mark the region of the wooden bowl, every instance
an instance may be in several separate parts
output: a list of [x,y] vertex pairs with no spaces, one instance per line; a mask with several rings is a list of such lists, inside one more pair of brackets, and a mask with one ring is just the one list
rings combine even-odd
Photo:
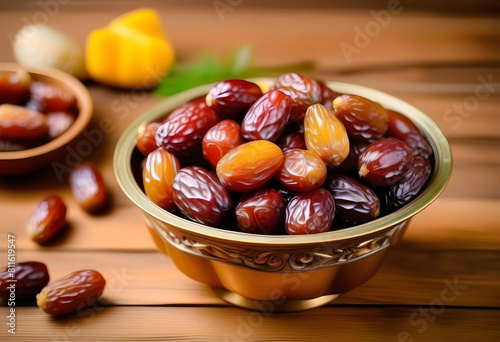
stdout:
[[0,175],[9,175],[24,174],[44,167],[59,159],[65,155],[65,146],[77,138],[87,125],[91,119],[93,107],[91,97],[87,89],[82,83],[72,76],[59,70],[44,68],[44,69],[21,66],[15,63],[0,63],[0,71],[5,71],[14,72],[21,68],[27,71],[31,76],[33,80],[53,85],[72,92],[76,98],[78,111],[78,115],[75,121],[62,135],[51,141],[39,146],[25,150],[4,152],[0,152]]

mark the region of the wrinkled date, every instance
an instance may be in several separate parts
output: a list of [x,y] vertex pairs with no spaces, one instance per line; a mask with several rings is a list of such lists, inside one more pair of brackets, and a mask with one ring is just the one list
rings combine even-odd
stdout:
[[290,98],[282,92],[278,90],[271,90],[263,95],[248,111],[245,116],[241,126],[241,132],[243,137],[248,140],[268,140],[274,142],[282,133],[288,120],[290,112]]
[[285,228],[288,234],[292,235],[305,234],[314,234],[329,231],[331,227],[335,214],[335,205],[334,200],[330,192],[323,188],[318,188],[310,191],[299,193],[293,197],[288,204],[286,210],[286,217]]
[[210,90],[206,98],[207,105],[215,111],[221,118],[230,119],[240,122],[248,110],[263,94],[259,86],[254,83],[242,80],[227,80],[218,83]]
[[325,180],[327,174],[327,170],[325,165],[321,158],[314,152],[306,150],[296,149],[290,149],[283,152],[284,159],[280,169],[276,175],[276,179],[287,188],[294,191],[307,191],[321,186]]
[[280,90],[291,98],[291,111],[289,120],[294,123],[301,123],[308,107],[321,101],[322,88],[317,82],[312,79],[297,73],[292,72],[281,75],[277,79],[275,85],[275,89]]
[[94,270],[84,270],[80,271],[76,271],[66,276],[43,288],[40,293],[36,296],[37,300],[37,305],[46,313],[54,316],[68,314],[85,308],[97,301],[102,294],[105,286],[106,281],[100,273]]
[[433,152],[431,146],[412,121],[407,117],[397,112],[391,110],[387,110],[389,119],[389,124],[387,132],[387,135],[393,137],[400,139],[408,143],[412,147],[415,156],[421,156],[428,159]]
[[173,185],[173,196],[175,203],[179,209],[184,215],[193,220],[209,226],[216,227],[221,225],[225,220],[229,214],[232,208],[232,200],[230,195],[227,190],[223,187],[214,175],[205,169],[195,166],[191,166],[180,170],[174,180]]
[[147,157],[145,165],[143,169],[143,182],[145,193],[155,204],[168,211],[173,211],[177,208],[173,198],[172,187],[174,179],[180,169],[180,164],[177,158],[167,150],[159,148],[150,153]]
[[412,148],[405,142],[396,138],[383,138],[369,145],[364,152],[360,155],[358,163],[359,175],[362,179],[374,186],[387,186],[393,184],[403,176],[409,169],[413,163],[414,156]]
[[250,233],[265,234],[272,234],[278,232],[284,224],[286,202],[282,195],[275,189],[263,189],[244,198],[238,205],[235,212],[237,228],[242,231]]
[[172,113],[166,122],[161,125],[156,132],[155,138],[157,146],[164,148],[178,157],[187,157],[201,150],[201,145],[203,137],[210,128],[220,121],[219,117],[212,109],[208,107],[203,99],[195,101],[191,101],[189,105],[185,106],[182,112]]
[[348,136],[343,124],[334,115],[332,111],[319,104],[315,104],[308,108],[304,119],[305,141],[308,150],[316,152],[328,167],[335,167],[341,164],[347,157],[349,153],[349,141]]
[[209,161],[211,165],[215,167],[220,159],[232,149],[242,144],[242,138],[240,132],[240,125],[236,122],[232,120],[223,120],[208,130],[203,139],[202,144],[202,149],[204,158]]
[[17,141],[41,140],[48,137],[49,129],[46,116],[40,113],[26,109],[25,107],[7,104],[0,105],[0,138]]
[[397,210],[415,198],[420,193],[430,176],[431,172],[431,166],[428,160],[420,156],[416,156],[412,166],[408,172],[406,172],[404,176],[394,184],[387,188],[382,189],[383,193],[382,197],[384,209],[391,211]]
[[[7,288],[12,284],[15,284],[15,293],[16,299],[23,300],[30,300],[35,299],[35,297],[49,281],[49,276],[47,268],[44,263],[36,262],[25,262],[21,263],[18,263],[13,266],[15,270],[12,278],[12,274],[7,267],[0,271],[0,300],[4,301],[8,300],[11,291]],[[8,282],[12,280],[15,279],[16,283]]]
[[108,204],[108,194],[100,173],[96,166],[90,163],[83,163],[72,170],[70,177],[70,187],[74,197],[81,207],[83,209],[89,213],[98,213],[106,209]]
[[380,214],[380,201],[374,192],[365,185],[350,177],[340,174],[335,174],[330,176],[326,179],[324,187],[329,190],[333,197],[335,202],[335,207],[336,217],[342,221],[351,225],[360,224],[375,219]]
[[355,95],[341,95],[333,101],[334,112],[337,118],[343,123],[348,134],[351,139],[372,142],[383,137],[388,127],[388,115],[385,109],[379,104],[363,97]]
[[273,143],[266,140],[258,140],[243,144],[230,151],[218,162],[216,170],[218,176],[223,186],[231,191],[244,192],[253,190],[263,185],[275,176],[281,166],[283,159],[283,154],[280,148]]
[[73,93],[59,87],[40,82],[32,82],[30,89],[31,97],[26,106],[28,108],[35,111],[43,113],[56,112],[68,112],[73,113],[76,109],[76,99]]
[[63,200],[59,196],[53,195],[45,198],[39,202],[28,223],[28,233],[31,239],[37,243],[42,244],[48,241],[62,229],[66,221],[66,213],[67,209]]
[[29,98],[29,94],[31,82],[31,76],[25,71],[21,69],[15,73],[13,72],[0,72],[0,104],[6,104],[21,105]]
[[141,153],[146,156],[153,151],[157,149],[156,141],[155,137],[157,131],[161,124],[157,122],[153,122],[141,127],[140,131],[137,137],[137,141],[136,146]]

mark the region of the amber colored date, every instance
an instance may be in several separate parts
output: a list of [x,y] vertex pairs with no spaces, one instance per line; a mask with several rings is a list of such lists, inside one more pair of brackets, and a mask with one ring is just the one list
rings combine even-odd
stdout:
[[280,169],[276,175],[276,179],[287,188],[294,191],[307,191],[321,186],[325,180],[327,174],[327,170],[325,165],[321,158],[314,152],[306,150],[296,149],[290,149],[283,152],[284,159]]
[[156,132],[155,138],[157,146],[164,148],[178,157],[187,157],[201,150],[202,140],[207,131],[213,126],[220,121],[219,116],[210,108],[206,104],[202,99],[192,101],[187,105],[185,105],[183,111],[173,113],[168,117],[167,121],[160,126]]
[[421,156],[427,159],[433,153],[432,148],[429,143],[412,121],[407,117],[397,112],[391,110],[387,110],[389,119],[389,124],[387,132],[387,136],[398,138],[408,143],[412,147],[415,156]]
[[320,103],[321,99],[322,90],[319,84],[314,79],[292,72],[281,75],[277,79],[275,85],[275,89],[280,90],[291,98],[291,103],[290,122],[297,123],[301,123],[308,107],[313,104]]
[[209,226],[216,227],[220,226],[227,218],[232,208],[232,200],[230,195],[214,175],[205,169],[197,166],[191,166],[180,170],[174,180],[173,185],[173,196],[175,203],[179,209],[184,215],[193,220]]
[[252,105],[244,117],[241,127],[241,132],[243,137],[248,140],[268,140],[274,142],[282,133],[288,120],[290,113],[290,98],[282,92],[278,90],[270,90]]
[[228,152],[218,163],[216,170],[218,178],[224,187],[232,191],[241,192],[247,192],[258,188],[273,178],[281,166],[283,159],[283,154],[280,148],[273,143],[266,140],[256,140],[241,145]]
[[29,110],[24,107],[8,104],[0,105],[0,138],[15,141],[28,141],[39,140],[47,137],[49,128],[48,127],[46,116],[40,113]]
[[272,234],[278,232],[284,225],[286,202],[282,195],[276,189],[262,189],[253,194],[245,197],[238,205],[235,212],[237,228],[242,231],[250,233],[263,234]]
[[56,86],[40,82],[32,82],[30,89],[31,96],[26,106],[29,109],[43,113],[58,112],[66,112],[73,113],[76,109],[76,99],[73,93],[69,91]]
[[211,165],[215,167],[220,159],[228,152],[242,143],[242,138],[240,132],[240,125],[236,122],[232,120],[223,120],[208,130],[203,139],[202,144],[202,150],[204,158],[209,161]]
[[83,209],[89,213],[99,213],[106,209],[108,205],[108,193],[100,173],[96,166],[91,163],[83,163],[72,170],[70,177],[70,185],[72,193],[74,197],[81,207]]
[[314,234],[329,231],[331,227],[335,214],[335,205],[334,200],[330,192],[323,188],[318,188],[313,190],[295,195],[289,202],[286,209],[286,217],[285,228],[288,234],[292,235],[305,234]]
[[62,229],[66,221],[66,213],[67,209],[63,200],[59,196],[54,195],[43,198],[37,205],[28,223],[28,233],[31,239],[37,243],[42,244],[48,241]]
[[[10,297],[11,292],[8,287],[15,284],[15,300],[26,300],[35,299],[36,294],[40,292],[45,285],[49,282],[49,276],[47,268],[45,264],[40,262],[23,262],[21,263],[17,263],[11,267],[6,267],[0,271],[0,301],[7,301]],[[15,279],[15,283],[11,281]]]
[[177,208],[174,201],[172,191],[172,187],[174,179],[180,169],[180,164],[177,158],[167,150],[159,148],[150,153],[147,157],[145,165],[143,169],[143,182],[145,193],[155,204],[168,211],[173,211]]
[[333,197],[335,202],[335,207],[336,217],[342,221],[351,225],[359,224],[370,221],[378,217],[380,210],[380,201],[374,192],[365,185],[350,177],[340,174],[329,175],[326,180],[324,187],[329,190]]
[[24,70],[21,69],[16,72],[0,72],[0,104],[6,104],[21,105],[29,98],[29,94],[31,82],[31,76]]
[[360,156],[358,162],[359,176],[364,180],[374,186],[387,186],[393,184],[401,178],[409,170],[413,163],[414,158],[413,151],[410,145],[399,139],[390,137],[381,139],[369,145],[366,149]]
[[404,206],[420,194],[428,180],[432,171],[431,166],[428,160],[420,156],[415,156],[413,164],[409,171],[399,180],[394,184],[384,190],[381,199],[383,202],[384,208],[389,211],[394,211]]
[[334,115],[332,111],[319,104],[308,107],[304,121],[305,141],[308,150],[316,152],[328,167],[335,167],[341,164],[347,157],[349,153],[349,140],[343,124]]
[[97,301],[102,294],[105,286],[106,281],[100,273],[94,270],[83,270],[76,271],[50,284],[42,289],[40,293],[36,296],[37,300],[37,304],[45,313],[56,316],[67,314],[81,310],[91,305]]
[[75,116],[67,112],[51,112],[46,115],[47,122],[48,128],[48,134],[51,139],[55,139],[61,135],[71,127],[75,120]]
[[386,111],[380,104],[360,96],[354,95],[340,95],[333,102],[334,111],[336,116],[344,125],[350,139],[372,142],[383,137],[388,127],[388,115]]
[[155,137],[157,131],[161,124],[157,122],[153,122],[141,127],[139,133],[137,137],[137,141],[136,146],[141,153],[146,156],[153,151],[157,149],[156,141]]
[[217,83],[209,92],[206,98],[207,105],[215,111],[221,118],[230,119],[240,122],[248,110],[263,94],[260,88],[257,84],[243,80],[233,79],[235,80],[228,80]]

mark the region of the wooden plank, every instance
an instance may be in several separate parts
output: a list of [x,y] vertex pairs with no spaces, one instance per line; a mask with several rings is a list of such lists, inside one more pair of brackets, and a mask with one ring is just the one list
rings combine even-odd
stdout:
[[0,332],[0,338],[18,341],[64,341],[71,340],[86,341],[90,340],[111,341],[240,341],[306,341],[311,342],[332,340],[341,341],[411,341],[443,341],[447,340],[462,341],[494,341],[500,339],[500,331],[497,323],[500,318],[500,310],[472,309],[443,307],[437,306],[420,308],[416,307],[343,307],[321,308],[305,312],[284,314],[272,314],[247,311],[233,308],[191,307],[118,307],[98,308],[83,312],[81,318],[75,315],[64,318],[53,319],[36,308],[17,308],[16,336],[8,336],[5,326]]

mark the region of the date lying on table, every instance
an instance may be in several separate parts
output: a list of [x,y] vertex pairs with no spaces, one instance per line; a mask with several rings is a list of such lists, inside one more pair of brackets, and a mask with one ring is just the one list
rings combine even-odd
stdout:
[[324,83],[296,73],[287,73],[278,77],[272,89],[262,91],[256,83],[236,79],[219,82],[206,95],[189,101],[165,116],[161,122],[151,122],[142,126],[138,136],[137,148],[146,158],[143,168],[143,185],[147,196],[160,207],[199,223],[223,229],[236,229],[247,233],[266,234],[314,234],[363,224],[403,207],[422,192],[431,174],[432,148],[411,119],[401,114],[385,108],[374,99],[369,99],[356,95],[336,93]]

